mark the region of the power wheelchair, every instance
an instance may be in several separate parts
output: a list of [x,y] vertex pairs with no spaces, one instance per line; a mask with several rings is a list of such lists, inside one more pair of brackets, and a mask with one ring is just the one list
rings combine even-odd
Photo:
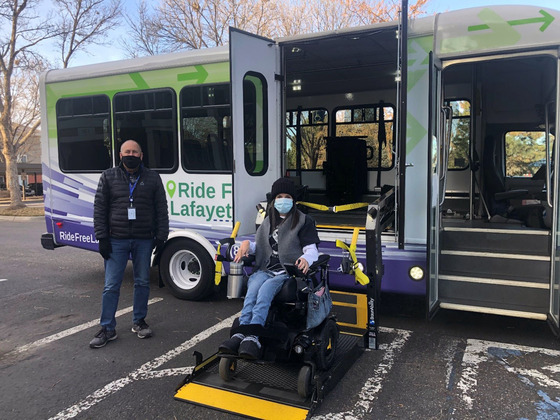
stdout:
[[[303,398],[307,398],[313,390],[315,376],[318,372],[328,370],[334,362],[338,343],[339,331],[334,315],[329,311],[332,306],[328,288],[329,277],[328,264],[330,256],[322,254],[305,275],[293,265],[284,265],[289,276],[273,300],[264,327],[257,325],[239,325],[239,319],[235,320],[230,330],[230,336],[236,333],[259,336],[262,347],[261,359],[249,361],[257,364],[284,363],[300,365],[297,382],[297,392]],[[231,380],[235,377],[239,355],[219,354],[221,358],[219,364],[219,375],[225,381]],[[323,316],[307,321],[311,311],[315,316],[319,311],[317,305],[324,305],[322,309]],[[244,260],[244,268],[248,269],[252,261]]]

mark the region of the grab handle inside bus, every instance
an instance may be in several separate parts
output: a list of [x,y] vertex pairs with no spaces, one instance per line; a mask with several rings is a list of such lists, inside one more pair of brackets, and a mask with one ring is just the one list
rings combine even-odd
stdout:
[[545,104],[545,138],[546,166],[546,178],[545,182],[546,190],[546,197],[548,206],[552,208],[551,180],[551,165],[550,142],[550,129],[549,112],[550,106],[556,104],[552,101]]

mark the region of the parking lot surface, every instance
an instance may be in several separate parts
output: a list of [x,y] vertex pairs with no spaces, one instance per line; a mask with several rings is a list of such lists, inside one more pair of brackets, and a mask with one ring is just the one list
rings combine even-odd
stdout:
[[[119,338],[102,349],[90,350],[88,343],[97,330],[103,279],[103,262],[98,254],[64,247],[51,252],[41,248],[40,237],[46,228],[41,217],[27,220],[0,220],[0,304],[2,308],[0,328],[0,369],[1,419],[90,419],[103,418],[126,419],[232,419],[237,416],[173,400],[175,388],[194,367],[194,350],[208,356],[215,352],[219,343],[228,336],[228,328],[242,306],[241,300],[227,300],[223,291],[204,301],[192,302],[175,299],[166,288],[159,289],[157,267],[152,270],[152,292],[147,321],[154,330],[154,337],[140,341],[131,331],[132,269],[127,269],[121,293],[117,330]],[[316,419],[560,419],[560,344],[545,322],[448,311],[440,311],[432,321],[425,320],[423,301],[395,296],[383,296],[381,303],[381,328],[380,349],[363,353],[314,413]]]

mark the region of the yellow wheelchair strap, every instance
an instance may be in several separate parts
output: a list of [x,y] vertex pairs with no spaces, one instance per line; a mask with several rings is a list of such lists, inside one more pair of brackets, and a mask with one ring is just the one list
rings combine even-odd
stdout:
[[349,246],[344,242],[340,240],[336,240],[336,246],[345,250],[348,251],[352,260],[352,270],[354,274],[355,278],[357,282],[363,285],[367,285],[370,281],[367,275],[366,276],[360,268],[360,264],[357,259],[355,251],[359,232],[359,228],[354,228],[352,240],[350,246]]
[[301,205],[318,210],[323,211],[330,211],[334,213],[347,211],[365,207],[369,206],[369,203],[354,203],[342,205],[334,206],[330,207],[325,205],[307,202],[298,201],[297,204]]

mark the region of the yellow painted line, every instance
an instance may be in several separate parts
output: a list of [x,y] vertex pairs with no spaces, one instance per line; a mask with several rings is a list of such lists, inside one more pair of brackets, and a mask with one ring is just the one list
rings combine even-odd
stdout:
[[365,231],[365,227],[361,226],[348,226],[328,225],[323,225],[317,224],[317,228],[332,229],[345,230],[349,230],[358,229],[362,231]]
[[175,398],[229,412],[262,419],[279,420],[306,419],[309,410],[269,401],[228,391],[200,385],[195,383],[187,383],[175,394]]

